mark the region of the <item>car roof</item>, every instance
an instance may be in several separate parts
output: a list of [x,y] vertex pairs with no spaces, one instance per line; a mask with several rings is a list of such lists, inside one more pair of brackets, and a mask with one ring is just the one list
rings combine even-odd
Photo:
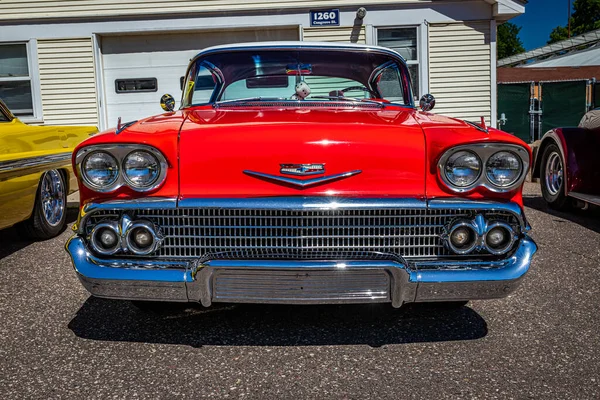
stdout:
[[209,47],[203,50],[195,56],[192,60],[193,61],[200,57],[208,54],[225,52],[254,50],[262,50],[271,48],[276,49],[328,49],[351,50],[361,50],[388,54],[397,58],[405,63],[404,58],[397,52],[389,48],[373,45],[368,45],[352,43],[313,42],[297,41],[275,41],[271,42],[258,42],[240,43],[221,45]]

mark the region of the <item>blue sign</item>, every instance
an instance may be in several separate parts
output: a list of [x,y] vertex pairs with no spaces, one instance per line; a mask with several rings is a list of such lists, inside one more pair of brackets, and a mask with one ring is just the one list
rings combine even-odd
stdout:
[[330,10],[310,11],[310,24],[312,27],[317,26],[340,26],[340,14],[339,9],[332,9]]

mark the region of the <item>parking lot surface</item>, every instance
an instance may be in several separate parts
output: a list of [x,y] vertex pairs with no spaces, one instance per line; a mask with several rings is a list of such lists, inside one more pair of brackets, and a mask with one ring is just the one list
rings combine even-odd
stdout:
[[557,212],[546,209],[537,185],[527,184],[525,194],[526,212],[539,248],[531,270],[518,291],[506,299],[490,301],[473,301],[459,310],[450,311],[435,307],[406,307],[396,311],[387,305],[365,306],[225,306],[212,309],[190,308],[159,314],[144,314],[129,303],[91,298],[78,281],[63,246],[72,232],[67,231],[54,240],[31,243],[18,238],[14,229],[0,231],[0,399],[97,398],[280,398],[297,399],[348,398],[481,399],[536,398],[591,399],[600,398],[600,217],[598,212]]

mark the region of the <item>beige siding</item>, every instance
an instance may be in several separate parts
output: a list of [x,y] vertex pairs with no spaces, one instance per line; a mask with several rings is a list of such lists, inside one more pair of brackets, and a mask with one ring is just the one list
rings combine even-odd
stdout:
[[[1,20],[60,18],[77,18],[114,16],[171,14],[210,13],[228,11],[288,9],[322,8],[341,6],[365,6],[364,0],[331,0],[327,1],[315,0],[294,1],[290,0],[260,0],[256,1],[224,0],[126,0],[119,1],[113,0],[5,0],[0,2],[2,6]],[[428,2],[428,0],[378,0],[367,4],[388,4]]]
[[337,27],[315,28],[305,28],[303,31],[303,41],[315,41],[338,42],[348,42],[364,44],[366,43],[365,30],[364,26],[358,26],[354,27]]
[[51,125],[98,125],[98,114],[96,98],[96,89],[93,52],[91,38],[83,38],[79,39],[53,40],[38,40],[38,54],[41,94],[44,124]]
[[491,66],[490,21],[481,22],[429,25],[429,61],[430,91],[436,98],[436,113],[473,121],[479,121],[481,116],[485,117],[489,125],[491,121]]

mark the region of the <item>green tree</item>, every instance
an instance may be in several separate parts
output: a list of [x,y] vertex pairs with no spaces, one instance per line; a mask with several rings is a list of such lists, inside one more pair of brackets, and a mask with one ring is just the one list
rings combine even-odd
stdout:
[[[600,29],[600,0],[575,0],[573,3],[573,12],[571,20],[571,36],[577,36],[593,30]],[[568,26],[558,26],[551,32],[548,44],[551,44],[563,40],[568,39]]]
[[548,42],[548,44],[556,43],[557,42],[568,39],[568,29],[565,27],[559,26],[555,28],[554,28],[550,34],[550,39]]
[[498,59],[502,59],[508,57],[521,53],[525,51],[522,41],[519,37],[519,33],[522,28],[512,23],[508,22],[498,26],[497,37],[497,55]]

